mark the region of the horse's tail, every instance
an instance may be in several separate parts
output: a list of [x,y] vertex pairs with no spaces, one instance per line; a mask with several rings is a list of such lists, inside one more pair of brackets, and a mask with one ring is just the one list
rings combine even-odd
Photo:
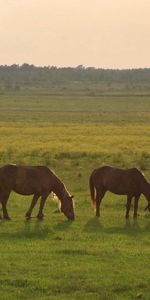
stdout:
[[96,206],[95,191],[95,187],[93,182],[93,178],[92,173],[89,179],[89,185],[91,196],[92,207],[93,205],[94,209]]

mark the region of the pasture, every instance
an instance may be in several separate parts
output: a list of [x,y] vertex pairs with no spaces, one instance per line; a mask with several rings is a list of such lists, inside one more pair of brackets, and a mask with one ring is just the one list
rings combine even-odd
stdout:
[[33,213],[33,218],[28,222],[23,219],[32,197],[22,196],[12,193],[8,203],[8,212],[12,218],[11,222],[0,220],[0,299],[46,299],[55,300],[72,299],[101,299],[150,299],[150,215],[143,210],[147,202],[143,196],[139,202],[139,210],[140,216],[137,221],[132,218],[132,208],[130,218],[127,222],[124,217],[126,200],[124,196],[119,196],[107,193],[101,205],[101,219],[96,219],[95,214],[91,207],[88,185],[89,175],[94,168],[107,164],[123,167],[139,166],[150,182],[150,96],[128,96],[124,97],[106,96],[61,96],[12,94],[8,95],[0,95],[0,165],[12,162],[16,163],[37,165],[42,164],[49,166],[64,182],[68,189],[75,197],[75,206],[76,218],[75,222],[70,222],[61,214],[55,213],[56,207],[51,198],[47,199],[45,210],[45,219],[41,222],[36,220],[37,207]]

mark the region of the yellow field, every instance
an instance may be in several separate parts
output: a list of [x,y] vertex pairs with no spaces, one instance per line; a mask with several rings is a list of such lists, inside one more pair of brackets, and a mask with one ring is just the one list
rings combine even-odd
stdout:
[[[54,158],[62,154],[75,157],[83,156],[94,155],[98,158],[98,154],[101,162],[103,156],[108,155],[111,157],[112,163],[115,163],[115,159],[117,159],[117,154],[120,163],[128,166],[130,164],[136,163],[137,156],[141,156],[142,159],[148,159],[148,155],[150,150],[150,124],[143,125],[133,124],[117,125],[100,123],[96,124],[71,124],[61,123],[61,125],[54,125],[50,123],[44,123],[42,126],[38,124],[34,125],[35,124],[21,123],[6,123],[2,123],[0,129],[0,152],[1,154],[9,157],[12,161],[17,162],[17,159],[21,159],[22,162],[27,163],[35,163],[35,156],[37,156],[37,162],[44,163],[44,155]],[[1,155],[1,162],[3,159]]]

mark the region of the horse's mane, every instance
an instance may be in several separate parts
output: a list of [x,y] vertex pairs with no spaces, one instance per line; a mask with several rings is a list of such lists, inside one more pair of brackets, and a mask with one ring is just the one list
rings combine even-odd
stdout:
[[57,196],[54,192],[51,192],[52,199],[56,204],[59,210],[60,212],[61,210],[61,202]]

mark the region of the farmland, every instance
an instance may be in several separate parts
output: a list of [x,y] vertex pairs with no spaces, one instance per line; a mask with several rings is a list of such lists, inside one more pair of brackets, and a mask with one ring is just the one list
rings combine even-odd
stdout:
[[[96,219],[90,204],[90,198],[88,188],[88,178],[91,171],[96,167],[107,164],[124,167],[138,166],[150,181],[150,96],[143,95],[135,96],[89,96],[83,95],[73,96],[16,93],[0,94],[0,164],[12,163],[31,164],[44,164],[54,170],[65,183],[68,189],[75,197],[76,220],[72,223],[67,221],[63,215],[54,213],[56,208],[50,196],[47,200],[45,211],[45,219],[40,223],[34,218],[27,222],[23,218],[32,197],[25,197],[12,193],[8,204],[8,210],[12,219],[9,223],[0,219],[0,268],[0,299],[7,299],[72,299],[119,299],[150,299],[149,279],[150,275],[149,265],[150,261],[149,254],[150,242],[149,238],[150,226],[150,216],[143,211],[146,204],[145,198],[141,197],[139,208],[140,216],[137,221],[133,220],[132,213],[129,222],[124,219],[125,209],[125,198],[108,193],[102,203],[102,215],[100,219]],[[36,208],[32,216],[36,217]]]

